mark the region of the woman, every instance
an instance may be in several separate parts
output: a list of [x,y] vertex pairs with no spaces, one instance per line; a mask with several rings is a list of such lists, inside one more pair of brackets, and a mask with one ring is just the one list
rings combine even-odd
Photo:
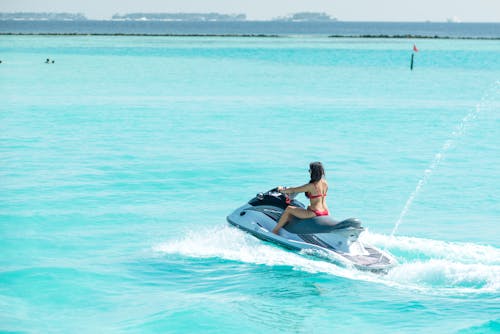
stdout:
[[312,218],[316,216],[325,216],[329,214],[325,199],[328,189],[328,185],[325,179],[325,174],[323,166],[320,162],[313,162],[309,164],[310,182],[302,186],[288,188],[278,187],[278,191],[279,191],[285,194],[294,193],[305,192],[306,197],[310,199],[310,204],[306,210],[302,208],[289,205],[284,212],[272,232],[278,234],[280,229],[290,220],[291,216],[294,216],[300,219],[305,219]]

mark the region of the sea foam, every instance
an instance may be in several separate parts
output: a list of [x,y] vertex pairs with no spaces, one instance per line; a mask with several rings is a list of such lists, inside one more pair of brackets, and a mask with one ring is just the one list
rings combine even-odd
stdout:
[[304,253],[292,252],[259,240],[237,229],[226,226],[220,226],[189,233],[180,239],[167,241],[153,246],[153,250],[160,255],[176,254],[187,257],[198,258],[221,258],[226,260],[270,266],[289,266],[296,270],[314,273],[324,273],[348,279],[366,281],[404,289],[411,289],[429,293],[483,293],[498,292],[500,288],[500,250],[492,246],[477,245],[472,243],[457,243],[428,239],[408,237],[394,237],[366,232],[361,238],[362,242],[370,243],[377,246],[386,245],[388,251],[396,255],[399,264],[385,275],[379,275],[338,265],[321,258],[316,258]]

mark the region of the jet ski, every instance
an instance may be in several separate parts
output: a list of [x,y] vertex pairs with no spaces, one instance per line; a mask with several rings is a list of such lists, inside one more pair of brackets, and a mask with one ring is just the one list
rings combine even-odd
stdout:
[[275,188],[265,192],[259,193],[247,203],[238,208],[227,217],[229,223],[263,240],[272,242],[289,249],[299,251],[304,251],[308,254],[317,255],[342,265],[372,272],[385,272],[397,264],[395,258],[387,252],[361,242],[358,238],[364,229],[360,220],[353,218],[340,221],[334,219],[330,216],[319,216],[308,219],[302,219],[294,218],[290,221],[279,231],[279,236],[271,232],[288,205],[305,208],[304,204],[294,198],[298,194],[283,194]]

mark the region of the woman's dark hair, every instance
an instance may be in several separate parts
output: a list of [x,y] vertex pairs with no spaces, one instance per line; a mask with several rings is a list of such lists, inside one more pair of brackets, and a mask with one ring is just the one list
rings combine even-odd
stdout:
[[323,166],[321,162],[311,162],[309,166],[310,178],[310,183],[314,183],[317,182],[322,179],[321,178],[325,176],[325,174]]

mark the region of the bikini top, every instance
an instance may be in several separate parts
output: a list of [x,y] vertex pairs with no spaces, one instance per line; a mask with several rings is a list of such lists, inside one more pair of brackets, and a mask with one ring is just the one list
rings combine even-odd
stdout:
[[316,191],[320,194],[314,195],[313,196],[310,192],[306,192],[305,195],[308,199],[318,198],[322,197],[326,197],[326,193],[324,194],[320,193],[319,188],[318,190],[317,184],[314,184],[314,185],[316,189]]

